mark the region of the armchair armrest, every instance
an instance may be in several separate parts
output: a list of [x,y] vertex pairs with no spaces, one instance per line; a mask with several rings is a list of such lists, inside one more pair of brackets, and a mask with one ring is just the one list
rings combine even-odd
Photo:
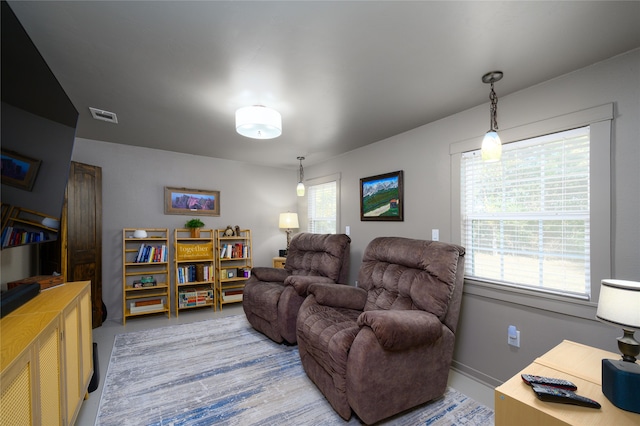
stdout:
[[251,271],[251,275],[259,281],[270,282],[284,282],[290,273],[285,269],[280,268],[264,267],[254,267]]
[[340,284],[314,283],[308,287],[308,293],[314,295],[317,303],[327,306],[359,310],[363,310],[367,299],[367,292],[363,289]]
[[367,326],[371,328],[382,347],[387,350],[403,350],[413,347],[433,343],[442,336],[442,324],[436,316],[427,312],[415,310],[376,310],[363,312],[359,317],[357,323],[359,327]]
[[328,277],[320,276],[291,275],[284,280],[285,285],[292,285],[298,294],[303,297],[306,297],[308,290],[309,286],[314,283],[329,283],[331,284],[335,282]]

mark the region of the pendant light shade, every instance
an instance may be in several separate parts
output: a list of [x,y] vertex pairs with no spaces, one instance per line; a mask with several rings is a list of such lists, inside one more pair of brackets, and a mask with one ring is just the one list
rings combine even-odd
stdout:
[[502,146],[500,138],[497,132],[498,127],[497,118],[497,108],[498,98],[494,90],[494,83],[501,80],[503,76],[503,72],[499,71],[493,71],[486,74],[481,78],[483,82],[491,85],[490,94],[490,129],[485,135],[482,144],[481,151],[482,161],[493,162],[501,160]]
[[305,187],[303,182],[304,178],[304,172],[302,164],[302,160],[306,159],[304,158],[306,157],[297,157],[297,158],[300,162],[299,177],[299,181],[296,188],[297,196],[301,197],[305,195]]
[[249,138],[260,139],[270,139],[278,137],[282,134],[282,121],[280,113],[270,108],[259,105],[239,108],[236,112],[236,129],[239,134]]
[[485,134],[482,144],[481,151],[482,160],[489,162],[494,161],[498,161],[501,159],[502,147],[501,141],[499,136],[497,132],[493,131],[490,131]]
[[301,197],[305,195],[305,187],[303,183],[301,182],[300,181],[297,185],[296,189],[297,195]]

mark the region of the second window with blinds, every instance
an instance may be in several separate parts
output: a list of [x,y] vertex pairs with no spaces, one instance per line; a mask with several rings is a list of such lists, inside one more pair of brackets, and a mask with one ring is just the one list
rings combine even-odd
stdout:
[[332,175],[327,177],[312,179],[307,181],[307,192],[306,196],[307,206],[307,231],[311,233],[326,234],[334,234],[338,233],[339,227],[339,199],[340,175]]

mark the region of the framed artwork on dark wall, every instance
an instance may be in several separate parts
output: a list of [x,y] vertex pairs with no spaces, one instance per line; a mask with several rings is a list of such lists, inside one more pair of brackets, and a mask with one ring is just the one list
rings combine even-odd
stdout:
[[29,191],[32,190],[36,177],[41,164],[41,160],[34,159],[9,150],[1,149],[1,160],[2,164],[1,171],[1,176],[2,184],[5,184]]
[[164,210],[165,214],[186,215],[220,216],[220,191],[215,191],[194,189],[165,187],[165,193]]
[[403,170],[364,178],[360,178],[360,203],[361,221],[403,221]]

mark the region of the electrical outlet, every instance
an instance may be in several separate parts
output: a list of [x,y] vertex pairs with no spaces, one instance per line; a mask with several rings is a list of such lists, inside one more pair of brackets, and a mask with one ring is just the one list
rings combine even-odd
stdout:
[[345,227],[345,234],[348,236],[350,236],[350,226],[348,225],[346,226]]
[[508,344],[515,347],[519,348],[520,346],[520,332],[521,331],[517,330],[516,326],[510,325],[508,328]]
[[432,241],[439,241],[439,229],[432,229]]

